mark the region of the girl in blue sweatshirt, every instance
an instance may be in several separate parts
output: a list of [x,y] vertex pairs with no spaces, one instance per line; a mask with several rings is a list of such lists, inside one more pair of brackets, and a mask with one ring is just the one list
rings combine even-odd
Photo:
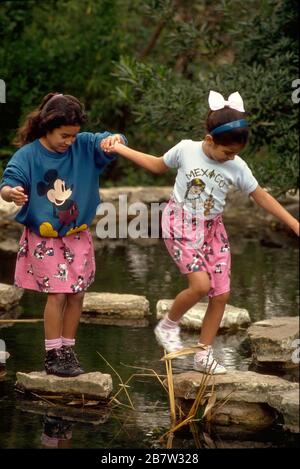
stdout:
[[90,286],[94,279],[95,271],[95,262],[93,245],[89,227],[95,215],[99,202],[99,176],[107,164],[113,160],[115,156],[103,151],[100,145],[103,141],[109,144],[126,143],[125,137],[119,134],[80,132],[81,125],[86,121],[86,115],[82,104],[74,96],[55,93],[49,93],[38,108],[27,116],[25,123],[19,130],[17,143],[20,148],[11,158],[4,172],[0,187],[2,198],[21,207],[15,219],[24,226],[17,257],[15,275],[15,286],[47,293],[47,301],[44,313],[46,359],[45,366],[46,373],[61,376],[75,376],[84,373],[72,348],[75,344],[75,337],[80,318],[85,290]]

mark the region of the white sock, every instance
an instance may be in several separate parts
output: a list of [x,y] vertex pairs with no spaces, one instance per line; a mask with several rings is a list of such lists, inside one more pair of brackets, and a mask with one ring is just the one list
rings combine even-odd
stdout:
[[[202,362],[206,360],[208,356],[208,355],[213,353],[213,350],[211,345],[208,345],[206,349],[205,350],[201,350],[196,353],[194,358],[195,362]],[[199,343],[196,345],[205,345]]]
[[175,322],[168,318],[168,315],[167,315],[161,320],[160,325],[163,329],[168,330],[176,328],[178,325],[179,321]]

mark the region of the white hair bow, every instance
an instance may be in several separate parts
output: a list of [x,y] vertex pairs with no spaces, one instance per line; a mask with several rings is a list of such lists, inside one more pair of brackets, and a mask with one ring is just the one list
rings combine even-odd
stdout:
[[211,90],[209,94],[208,101],[210,109],[214,111],[216,110],[223,109],[226,105],[233,109],[234,109],[241,112],[245,112],[243,101],[243,100],[239,92],[235,92],[229,95],[227,102],[224,98],[220,93]]

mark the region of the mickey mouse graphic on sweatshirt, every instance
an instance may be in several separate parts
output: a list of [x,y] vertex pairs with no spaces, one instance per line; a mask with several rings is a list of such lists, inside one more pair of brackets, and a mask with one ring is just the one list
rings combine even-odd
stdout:
[[[41,196],[45,196],[52,205],[53,211],[53,217],[58,218],[61,226],[58,230],[58,234],[66,226],[73,225],[74,229],[76,226],[76,220],[79,214],[77,203],[71,198],[73,187],[72,183],[69,187],[66,182],[66,181],[60,178],[56,170],[48,170],[43,177],[46,182],[40,181],[37,185],[37,193]],[[86,229],[86,225],[82,225],[80,229]]]
[[[20,148],[10,160],[4,172],[0,187],[7,185],[13,187],[22,186],[28,196],[28,201],[17,214],[15,219],[40,236],[47,237],[62,237],[87,229],[94,217],[100,201],[99,190],[99,177],[108,163],[115,159],[116,155],[104,152],[100,147],[101,140],[113,134],[109,132],[97,133],[83,132],[78,134],[74,143],[63,153],[53,152],[44,147],[38,139]],[[122,136],[126,142],[126,138]]]

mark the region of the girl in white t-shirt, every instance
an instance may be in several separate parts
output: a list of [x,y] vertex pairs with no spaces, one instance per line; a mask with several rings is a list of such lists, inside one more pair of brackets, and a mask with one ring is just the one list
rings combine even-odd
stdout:
[[226,369],[214,359],[212,345],[222,319],[230,291],[230,271],[231,263],[229,242],[222,219],[226,196],[230,185],[234,185],[239,189],[252,197],[257,204],[286,224],[299,236],[299,222],[282,207],[273,197],[260,187],[247,164],[237,155],[246,145],[248,138],[248,126],[245,116],[243,101],[238,92],[231,94],[226,102],[220,93],[211,91],[209,95],[209,104],[210,110],[206,122],[207,133],[203,141],[183,140],[161,157],[157,157],[139,152],[117,143],[112,148],[105,142],[102,147],[105,151],[114,151],[137,164],[155,173],[162,173],[171,168],[177,168],[177,174],[173,192],[170,200],[163,213],[162,221],[163,235],[167,249],[182,273],[187,275],[188,287],[177,295],[168,314],[159,322],[155,329],[157,341],[169,352],[180,350],[183,346],[179,334],[180,330],[178,325],[181,317],[205,295],[209,295],[209,302],[201,330],[199,345],[204,349],[196,353],[194,359],[194,368],[199,371],[217,374],[225,373]]

